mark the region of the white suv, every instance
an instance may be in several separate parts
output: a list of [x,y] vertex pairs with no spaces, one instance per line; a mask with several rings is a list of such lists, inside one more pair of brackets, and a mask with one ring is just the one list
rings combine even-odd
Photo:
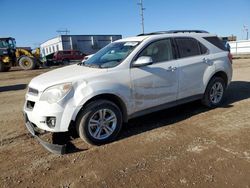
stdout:
[[30,132],[36,137],[36,130],[40,129],[51,132],[67,132],[70,128],[74,128],[82,139],[89,144],[103,144],[111,141],[115,139],[121,129],[123,122],[127,122],[129,119],[159,110],[195,100],[201,100],[207,107],[215,107],[221,104],[225,91],[231,80],[232,76],[232,61],[231,56],[217,36],[203,31],[183,30],[180,31],[156,32],[123,39],[113,42],[82,63],[65,67],[51,71],[34,78],[30,83],[28,88],[24,110],[26,125]]

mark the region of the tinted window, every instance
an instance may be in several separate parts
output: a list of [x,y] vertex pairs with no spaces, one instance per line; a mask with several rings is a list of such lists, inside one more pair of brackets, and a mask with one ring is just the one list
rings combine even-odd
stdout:
[[169,39],[166,39],[158,41],[152,43],[147,47],[140,53],[139,57],[144,56],[150,56],[153,60],[154,64],[155,62],[159,62],[171,60],[173,59],[173,53],[172,49],[171,40]]
[[63,54],[66,55],[70,55],[71,53],[71,51],[63,51]]
[[188,38],[177,38],[176,40],[179,51],[180,56],[181,58],[193,56],[200,55],[200,49],[198,41],[194,39]]
[[217,37],[204,37],[205,41],[206,40],[217,47],[222,50],[227,51],[227,50],[222,41],[223,40],[221,40]]

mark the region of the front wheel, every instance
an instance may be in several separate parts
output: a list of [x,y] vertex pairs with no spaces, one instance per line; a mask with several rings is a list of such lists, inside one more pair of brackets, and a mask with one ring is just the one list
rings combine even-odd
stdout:
[[209,82],[203,97],[202,102],[205,106],[212,108],[220,106],[223,100],[225,92],[226,84],[224,80],[222,78],[218,77],[215,77],[211,79],[210,82]]
[[20,58],[18,62],[20,67],[25,70],[31,70],[35,69],[36,65],[36,60],[34,58],[26,56],[24,56]]
[[6,66],[3,62],[0,61],[0,72],[6,72],[10,70],[10,67]]
[[99,145],[107,143],[113,141],[117,136],[121,129],[122,125],[122,114],[118,106],[112,102],[105,100],[99,100],[92,102],[86,106],[86,108],[81,111],[77,119],[76,124],[77,131],[81,139],[88,143],[88,144],[95,145]]

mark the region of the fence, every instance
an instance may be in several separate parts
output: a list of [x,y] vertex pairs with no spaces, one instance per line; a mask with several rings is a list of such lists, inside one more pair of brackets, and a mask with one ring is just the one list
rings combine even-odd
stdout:
[[245,54],[250,55],[250,40],[242,40],[238,41],[230,41],[229,44],[231,48],[231,53],[235,55],[243,55]]

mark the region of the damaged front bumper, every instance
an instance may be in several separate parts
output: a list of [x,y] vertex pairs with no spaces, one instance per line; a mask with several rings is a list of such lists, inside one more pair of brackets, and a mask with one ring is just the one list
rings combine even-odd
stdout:
[[37,132],[34,126],[28,119],[27,115],[25,114],[24,113],[25,123],[25,124],[27,128],[31,135],[39,141],[39,143],[49,151],[55,154],[59,154],[61,155],[66,153],[66,144],[62,145],[54,144],[47,142],[43,140],[39,137],[39,132]]

